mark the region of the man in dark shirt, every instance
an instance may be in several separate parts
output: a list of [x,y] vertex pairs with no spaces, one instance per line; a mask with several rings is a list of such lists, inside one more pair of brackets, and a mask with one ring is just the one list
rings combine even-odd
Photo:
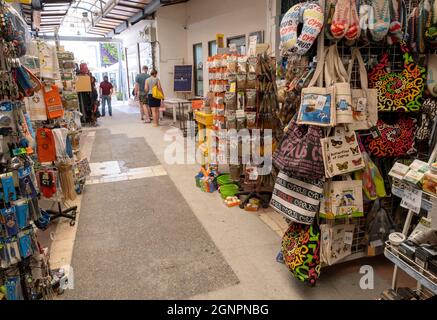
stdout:
[[145,87],[145,83],[146,81],[150,76],[148,73],[148,67],[143,65],[142,69],[142,73],[137,75],[136,77],[135,84],[135,95],[140,104],[140,108],[141,120],[145,120],[146,123],[151,123],[150,119],[151,111],[148,105],[148,96],[146,92],[144,91]]
[[113,85],[109,82],[108,77],[109,76],[104,76],[104,81],[100,83],[100,94],[102,101],[102,115],[104,118],[106,111],[106,102],[108,105],[108,111],[110,116],[112,116],[112,110],[111,99],[113,91]]

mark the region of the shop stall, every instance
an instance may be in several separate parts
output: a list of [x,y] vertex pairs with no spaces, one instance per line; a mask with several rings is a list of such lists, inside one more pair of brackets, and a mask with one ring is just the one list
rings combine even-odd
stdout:
[[[59,44],[53,45],[32,37],[28,33],[26,22],[11,6],[0,0],[0,48],[1,72],[0,99],[0,139],[1,167],[0,264],[0,300],[30,300],[51,299],[59,288],[62,275],[50,269],[48,248],[43,248],[38,240],[38,234],[46,229],[50,223],[59,218],[67,218],[74,226],[77,207],[63,208],[63,204],[73,201],[82,190],[86,176],[89,172],[88,161],[80,153],[80,143],[81,127],[78,97],[75,89],[76,69],[73,53],[62,51]],[[59,210],[48,210],[55,206]]]
[[[201,144],[208,156],[196,178],[196,185],[206,192],[218,191],[226,204],[251,211],[267,206],[283,216],[290,226],[284,233],[279,259],[288,267],[296,279],[314,286],[324,267],[363,257],[384,255],[395,264],[393,287],[381,295],[382,299],[426,299],[436,294],[437,229],[436,170],[437,105],[434,74],[436,56],[435,1],[392,0],[351,1],[347,0],[327,0],[317,2],[289,1],[280,25],[280,58],[277,62],[270,53],[250,50],[250,57],[227,50],[208,59],[210,91],[199,119],[204,119],[208,113],[212,120],[208,144]],[[400,268],[419,281],[419,288],[397,288],[397,273]],[[268,162],[265,156],[270,153],[273,166],[268,171]],[[243,149],[249,146],[249,158]],[[232,150],[240,151],[232,159]]]

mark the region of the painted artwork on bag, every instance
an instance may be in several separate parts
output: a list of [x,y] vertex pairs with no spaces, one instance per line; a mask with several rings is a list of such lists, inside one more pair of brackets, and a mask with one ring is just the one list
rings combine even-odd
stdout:
[[299,114],[299,120],[305,123],[309,123],[323,125],[328,125],[331,123],[332,113],[331,115],[332,107],[331,109],[332,100],[332,96],[329,94],[323,95],[319,94],[307,93],[303,93],[301,106]]
[[364,216],[363,198],[362,189],[362,180],[351,180],[349,181],[338,181],[330,182],[327,189],[323,200],[321,204],[320,212],[320,216],[327,219],[335,219],[351,217],[360,217]]

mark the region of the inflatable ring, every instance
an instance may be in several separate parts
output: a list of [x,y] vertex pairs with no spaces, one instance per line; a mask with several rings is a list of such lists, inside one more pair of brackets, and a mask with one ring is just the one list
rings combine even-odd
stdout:
[[[320,6],[316,3],[310,3],[300,3],[292,7],[284,16],[281,22],[280,30],[281,44],[282,51],[290,51],[295,52],[300,55],[304,55],[311,47],[317,38],[323,27],[324,19],[324,15]],[[302,31],[298,38],[297,34],[299,23],[303,23]]]

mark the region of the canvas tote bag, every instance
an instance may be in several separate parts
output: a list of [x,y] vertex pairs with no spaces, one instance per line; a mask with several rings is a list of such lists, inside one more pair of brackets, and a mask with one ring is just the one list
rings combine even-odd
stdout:
[[289,176],[283,172],[279,172],[274,188],[270,206],[276,211],[294,222],[309,225],[313,224],[316,214],[319,212],[320,204],[323,194],[324,181],[319,179],[296,178]]
[[352,75],[353,67],[356,60],[358,62],[360,78],[361,89],[351,89],[352,97],[353,122],[348,126],[352,130],[367,130],[375,126],[378,120],[378,112],[377,108],[378,102],[377,93],[378,95],[377,89],[368,89],[368,80],[366,67],[359,49],[355,48],[352,52],[351,60],[348,66],[348,79],[350,83]]
[[325,193],[320,210],[321,217],[328,219],[335,219],[353,217],[360,217],[364,216],[363,195],[363,180],[354,180],[348,175],[347,179],[342,181],[330,181],[326,183]]
[[335,100],[336,124],[349,124],[354,122],[352,108],[352,99],[350,83],[348,81],[348,75],[346,69],[345,69],[338,52],[337,44],[336,44],[329,47],[326,59],[325,68],[325,82],[327,86],[334,86],[335,90]]
[[317,67],[311,80],[307,88],[303,88],[301,94],[301,102],[298,114],[297,121],[298,124],[304,124],[328,127],[334,126],[336,122],[335,103],[335,90],[334,86],[318,87],[315,86],[320,77],[323,83],[323,72],[325,60],[329,49],[325,49],[322,57],[318,57]]
[[355,224],[343,224],[339,225],[325,224],[320,225],[321,235],[321,262],[327,265],[333,265],[350,255],[351,255],[352,251],[353,237],[355,229]]
[[321,139],[322,151],[325,167],[325,173],[327,178],[331,178],[335,176],[347,174],[364,168],[364,163],[355,132],[351,130],[346,126],[339,127],[336,127],[334,136]]

